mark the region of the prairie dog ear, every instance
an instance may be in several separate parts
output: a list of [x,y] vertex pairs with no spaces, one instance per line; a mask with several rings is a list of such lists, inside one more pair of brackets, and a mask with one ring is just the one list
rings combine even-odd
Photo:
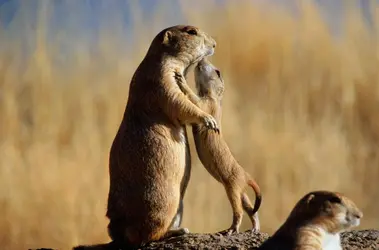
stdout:
[[172,32],[170,31],[166,31],[164,35],[162,43],[165,44],[170,44],[170,42],[172,39]]
[[315,195],[313,194],[312,194],[308,196],[306,200],[307,205],[308,204],[314,199]]

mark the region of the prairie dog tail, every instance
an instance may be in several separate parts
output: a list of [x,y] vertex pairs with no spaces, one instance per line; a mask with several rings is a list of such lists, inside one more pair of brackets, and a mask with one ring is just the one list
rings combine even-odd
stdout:
[[255,201],[253,211],[252,213],[255,214],[259,209],[261,204],[262,198],[262,197],[261,193],[260,188],[257,183],[253,179],[249,178],[247,181],[247,184],[254,190],[256,198],[255,197]]

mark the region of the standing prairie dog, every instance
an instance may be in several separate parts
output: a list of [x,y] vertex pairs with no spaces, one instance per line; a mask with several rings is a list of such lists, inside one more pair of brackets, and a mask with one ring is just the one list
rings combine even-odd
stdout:
[[260,250],[338,250],[342,250],[340,239],[340,233],[359,225],[363,214],[353,201],[340,193],[325,191],[315,191],[307,194],[297,203],[284,223],[274,234],[261,245]]
[[[243,213],[243,209],[247,212],[252,223],[253,230],[260,231],[260,226],[257,212],[261,203],[261,192],[259,187],[255,181],[250,176],[238,163],[232,154],[220,131],[209,131],[203,124],[194,124],[192,127],[196,149],[200,160],[209,173],[218,181],[222,183],[225,189],[233,210],[233,222],[229,229],[219,232],[228,235],[238,231],[242,221]],[[224,82],[222,77],[220,71],[204,58],[197,65],[195,69],[195,79],[198,96],[191,90],[184,80],[180,80],[183,76],[177,75],[179,86],[192,102],[199,106],[201,109],[210,114],[215,118],[220,129],[222,110],[221,103],[224,90]],[[253,209],[249,199],[245,191],[247,185],[252,187],[256,196],[255,204]]]
[[134,73],[130,86],[128,99],[122,121],[111,147],[109,163],[110,185],[108,199],[107,216],[110,220],[108,227],[109,234],[114,243],[119,246],[139,246],[152,241],[175,235],[187,233],[188,229],[179,227],[181,219],[183,197],[190,177],[190,155],[185,124],[203,124],[208,129],[218,129],[215,119],[188,100],[176,83],[175,75],[179,74],[185,76],[189,67],[195,64],[204,57],[213,55],[216,44],[215,40],[205,32],[194,26],[177,25],[163,30],[154,38],[146,55]]

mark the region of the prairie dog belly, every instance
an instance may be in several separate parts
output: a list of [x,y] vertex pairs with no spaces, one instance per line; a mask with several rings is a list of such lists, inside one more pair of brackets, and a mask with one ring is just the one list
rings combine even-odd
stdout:
[[[221,183],[225,174],[221,170],[228,167],[226,165],[222,168],[217,164],[222,164],[227,163],[222,160],[223,154],[221,150],[220,144],[219,135],[215,135],[210,133],[204,129],[204,127],[198,125],[193,126],[193,133],[195,144],[196,150],[199,158],[201,162],[209,174],[218,181]],[[217,146],[213,145],[217,143]]]
[[[130,132],[128,137],[123,138],[122,147],[133,147],[135,152],[140,156],[126,154],[121,156],[122,160],[125,164],[116,166],[117,170],[112,177],[119,179],[114,185],[120,185],[116,188],[120,190],[112,200],[119,205],[118,211],[126,211],[127,217],[134,219],[144,215],[139,221],[158,221],[157,223],[165,218],[170,214],[174,214],[178,208],[180,199],[180,184],[185,172],[186,162],[186,143],[184,129],[182,133],[173,134],[169,129],[158,126],[154,126],[144,130],[140,129],[139,133],[131,134]],[[124,202],[125,200],[132,201],[134,205],[130,206]],[[176,140],[176,138],[182,138],[182,140]],[[146,211],[146,213],[141,213],[141,211]],[[122,173],[127,171],[129,174]]]

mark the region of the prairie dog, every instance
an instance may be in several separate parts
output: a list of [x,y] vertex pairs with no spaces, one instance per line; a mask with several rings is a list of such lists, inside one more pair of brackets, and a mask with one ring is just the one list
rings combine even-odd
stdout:
[[106,216],[110,219],[108,230],[111,239],[121,246],[139,246],[152,241],[175,235],[187,233],[188,229],[179,227],[181,218],[183,197],[190,177],[190,155],[185,124],[203,124],[208,129],[218,130],[218,125],[214,118],[189,101],[177,85],[175,77],[176,73],[186,77],[188,67],[200,61],[203,57],[212,55],[216,46],[215,40],[205,32],[194,26],[177,25],[163,30],[154,38],[146,55],[135,72],[130,84],[129,95],[122,121],[111,147],[109,162],[110,186],[108,198],[108,204]]
[[[195,79],[198,96],[191,90],[184,80],[180,80],[181,76],[177,75],[179,86],[192,102],[199,106],[201,109],[210,114],[215,118],[219,127],[219,131],[209,131],[203,124],[196,124],[192,125],[192,129],[197,153],[201,162],[209,173],[218,181],[223,184],[233,210],[233,219],[231,227],[219,233],[230,235],[231,233],[238,232],[241,224],[244,210],[246,211],[253,225],[252,229],[258,231],[260,230],[259,218],[257,212],[260,206],[262,197],[260,189],[254,179],[241,167],[233,156],[221,133],[221,120],[222,110],[221,103],[224,91],[224,82],[222,77],[220,71],[204,58],[199,62],[195,68]],[[248,185],[253,188],[256,196],[255,204],[253,209],[245,190]]]
[[359,225],[363,214],[353,201],[340,193],[327,191],[315,191],[307,194],[301,199],[297,203],[284,223],[274,234],[261,245],[260,250],[317,250],[342,250],[340,239],[340,233]]

